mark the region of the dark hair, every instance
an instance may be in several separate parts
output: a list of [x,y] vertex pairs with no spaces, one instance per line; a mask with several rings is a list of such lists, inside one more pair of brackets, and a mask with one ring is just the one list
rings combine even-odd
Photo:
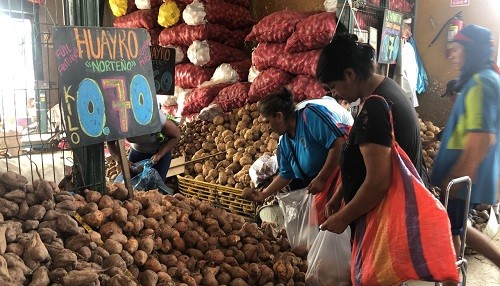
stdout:
[[265,117],[270,116],[274,116],[277,112],[282,112],[285,118],[286,119],[290,118],[294,113],[293,95],[288,89],[282,88],[279,92],[273,93],[264,98],[260,100],[258,105],[260,113]]
[[356,35],[347,33],[342,33],[334,36],[332,40],[322,51],[320,55],[316,69],[317,78],[319,82],[325,84],[337,80],[344,80],[344,71],[349,68],[352,68],[360,79],[365,80],[369,78],[373,74],[375,69],[373,60],[375,55],[375,50],[369,44],[359,43],[357,41],[358,39]]

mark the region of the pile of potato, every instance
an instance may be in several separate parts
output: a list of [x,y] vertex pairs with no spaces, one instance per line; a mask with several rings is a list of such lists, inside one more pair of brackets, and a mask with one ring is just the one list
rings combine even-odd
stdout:
[[262,228],[253,223],[246,222],[243,218],[216,208],[212,204],[180,195],[170,196],[163,195],[156,191],[136,192],[134,199],[126,200],[127,191],[121,183],[106,186],[106,195],[87,190],[83,196],[60,191],[55,184],[44,180],[38,180],[29,185],[26,178],[12,172],[0,173],[0,285],[146,285],[234,285],[303,285],[307,268],[305,261],[290,251],[290,245],[286,237],[269,225]]
[[187,177],[206,182],[219,184],[243,190],[252,187],[248,171],[252,163],[261,156],[265,154],[270,155],[276,151],[279,135],[270,131],[269,126],[259,114],[257,103],[247,104],[243,107],[226,114],[216,116],[212,122],[200,121],[194,121],[183,125],[183,136],[179,145],[183,146],[186,156],[186,160],[195,160],[211,154],[216,155],[204,161],[187,166]]
[[436,136],[441,130],[441,128],[437,127],[430,121],[423,120],[419,118],[420,128],[420,133],[422,141],[423,149],[424,160],[428,169],[432,170],[434,159],[439,149],[440,142],[437,140]]

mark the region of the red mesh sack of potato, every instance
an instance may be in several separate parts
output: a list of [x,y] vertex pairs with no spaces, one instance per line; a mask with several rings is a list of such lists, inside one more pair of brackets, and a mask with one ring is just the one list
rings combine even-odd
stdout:
[[294,101],[300,101],[308,99],[320,98],[324,96],[327,92],[319,82],[314,78],[310,76],[306,75],[298,75],[290,81],[287,86],[291,91],[293,95]]
[[373,16],[369,14],[357,13],[356,14],[356,19],[361,30],[362,29],[366,29],[369,27],[374,27],[378,26],[378,20]]
[[252,61],[254,66],[260,71],[268,69],[272,67],[278,67],[276,65],[279,55],[285,53],[285,44],[271,43],[260,43],[257,47],[252,54]]
[[240,82],[224,88],[220,91],[218,95],[214,98],[213,103],[214,103],[222,107],[225,112],[231,111],[234,109],[242,107],[245,103],[247,99],[251,83],[247,82]]
[[195,113],[199,113],[202,109],[210,104],[223,88],[227,87],[231,84],[223,83],[219,83],[221,84],[216,84],[197,88],[193,90],[191,94],[186,100],[184,107],[182,111],[182,115],[186,115]]
[[237,62],[233,62],[229,63],[232,69],[235,70],[239,77],[239,81],[246,81],[248,77],[249,70],[252,64],[252,61],[249,59],[248,59],[241,61]]
[[230,29],[237,29],[252,26],[254,23],[253,17],[250,11],[244,7],[226,2],[222,0],[210,0],[203,3],[197,0],[195,0],[183,10],[183,18],[185,22],[190,25],[200,25],[208,22],[221,24]]
[[255,41],[260,43],[264,42],[285,43],[287,40],[294,31],[297,23],[305,18],[310,14],[306,13],[288,10],[282,10],[266,16],[255,25],[253,26],[252,30],[245,39],[247,41]]
[[275,68],[270,68],[270,69],[262,71],[254,80],[250,87],[247,102],[254,103],[258,101],[271,93],[278,92],[292,79],[292,75],[283,70]]
[[151,45],[158,45],[159,41],[159,36],[163,28],[155,28],[148,31],[150,37]]
[[249,0],[225,0],[226,2],[234,4],[245,7],[246,8],[250,8],[251,4],[251,1]]
[[[231,47],[240,48],[244,48],[245,44],[245,38],[249,33],[251,29],[250,27],[246,27],[248,28],[244,28],[233,30],[229,30],[230,32],[231,33],[227,34],[227,39],[226,39],[221,43],[223,43]],[[220,41],[216,39],[213,40],[218,41]]]
[[184,89],[196,88],[197,87],[204,82],[210,80],[215,70],[216,69],[210,68],[206,68],[197,66],[191,63],[187,63],[183,64],[177,64],[175,67],[175,81],[176,85]]
[[309,75],[316,78],[316,68],[320,53],[321,49],[309,51],[298,53],[285,53],[281,54],[277,57],[276,66],[274,66],[278,68],[293,74],[300,74]]
[[241,50],[227,46],[223,44],[209,40],[204,41],[194,41],[188,49],[187,54],[189,59],[193,64],[201,66],[210,67],[215,67],[225,62],[235,62],[245,60],[247,57],[245,53]]
[[150,9],[158,7],[163,4],[164,1],[162,0],[135,0],[135,4],[138,9]]
[[[249,8],[251,4],[250,0],[225,0],[225,2],[226,2],[239,5],[244,7]],[[177,0],[186,4],[190,4],[194,1],[192,0]],[[200,2],[206,3],[204,2],[209,2],[212,0],[204,0]]]
[[325,47],[330,41],[335,31],[337,18],[335,12],[325,12],[313,15],[299,22],[296,26],[295,32],[289,37],[285,48],[287,52],[300,52]]
[[116,18],[113,25],[118,28],[144,28],[148,30],[154,29],[159,26],[157,22],[158,13],[159,9],[157,8],[152,9],[138,10],[126,15]]
[[112,12],[115,17],[119,17],[124,15],[129,14],[137,9],[136,4],[135,6],[134,0],[109,0],[109,5]]
[[204,25],[192,26],[182,23],[180,24],[163,30],[160,35],[159,42],[162,46],[172,45],[179,46],[189,46],[196,40],[202,41],[203,40],[213,40],[227,45],[233,47],[241,47],[243,44],[245,35],[243,30],[238,30],[232,31],[222,25],[208,23]]

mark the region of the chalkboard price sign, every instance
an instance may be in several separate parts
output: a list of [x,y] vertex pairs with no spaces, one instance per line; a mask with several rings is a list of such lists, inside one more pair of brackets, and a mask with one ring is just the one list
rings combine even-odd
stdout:
[[71,147],[79,147],[114,140],[158,132],[161,128],[156,100],[156,92],[151,61],[150,47],[147,38],[147,32],[142,29],[127,29],[65,26],[53,27],[54,46],[59,78],[59,91],[61,98],[68,139]]
[[156,92],[157,94],[170,95],[174,95],[174,88],[175,50],[174,48],[168,48],[155,45],[150,47],[151,55],[151,59],[153,70]]
[[380,45],[380,49],[379,53],[378,62],[384,64],[395,64],[397,59],[400,47],[401,37],[401,31],[403,18],[403,14],[389,10],[385,10],[384,19],[381,38]]

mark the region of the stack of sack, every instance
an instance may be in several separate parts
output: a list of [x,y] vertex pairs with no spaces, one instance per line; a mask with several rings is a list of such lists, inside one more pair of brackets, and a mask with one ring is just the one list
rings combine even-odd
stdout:
[[249,9],[251,4],[250,0],[180,0],[187,4],[182,13],[182,23],[169,28],[165,28],[159,35],[159,44],[163,46],[174,46],[186,51],[187,60],[176,65],[175,80],[178,91],[178,115],[186,116],[198,114],[202,109],[212,103],[221,90],[238,82],[247,81],[251,60],[244,50],[244,40],[254,22],[253,17]]
[[337,18],[335,12],[301,12],[284,10],[276,12],[265,17],[255,25],[245,40],[258,42],[258,44],[252,55],[253,68],[258,71],[258,75],[254,78],[250,87],[247,101],[251,103],[258,101],[270,93],[279,91],[281,87],[286,85],[293,93],[295,101],[301,101],[305,99],[319,98],[325,95],[326,91],[316,79],[316,67],[320,52],[330,41],[334,34],[336,28]]
[[116,17],[114,27],[131,28],[143,28],[149,31],[152,46],[157,44],[176,49],[175,84],[175,95],[161,103],[164,110],[179,116],[195,114],[212,102],[222,89],[235,83],[247,80],[251,62],[250,56],[244,52],[244,40],[254,23],[253,17],[249,9],[251,4],[250,0],[164,0],[113,0],[109,0],[110,7]]
[[410,3],[410,1],[406,0],[389,0],[388,8],[391,10],[398,11],[407,14],[411,13],[414,3]]

